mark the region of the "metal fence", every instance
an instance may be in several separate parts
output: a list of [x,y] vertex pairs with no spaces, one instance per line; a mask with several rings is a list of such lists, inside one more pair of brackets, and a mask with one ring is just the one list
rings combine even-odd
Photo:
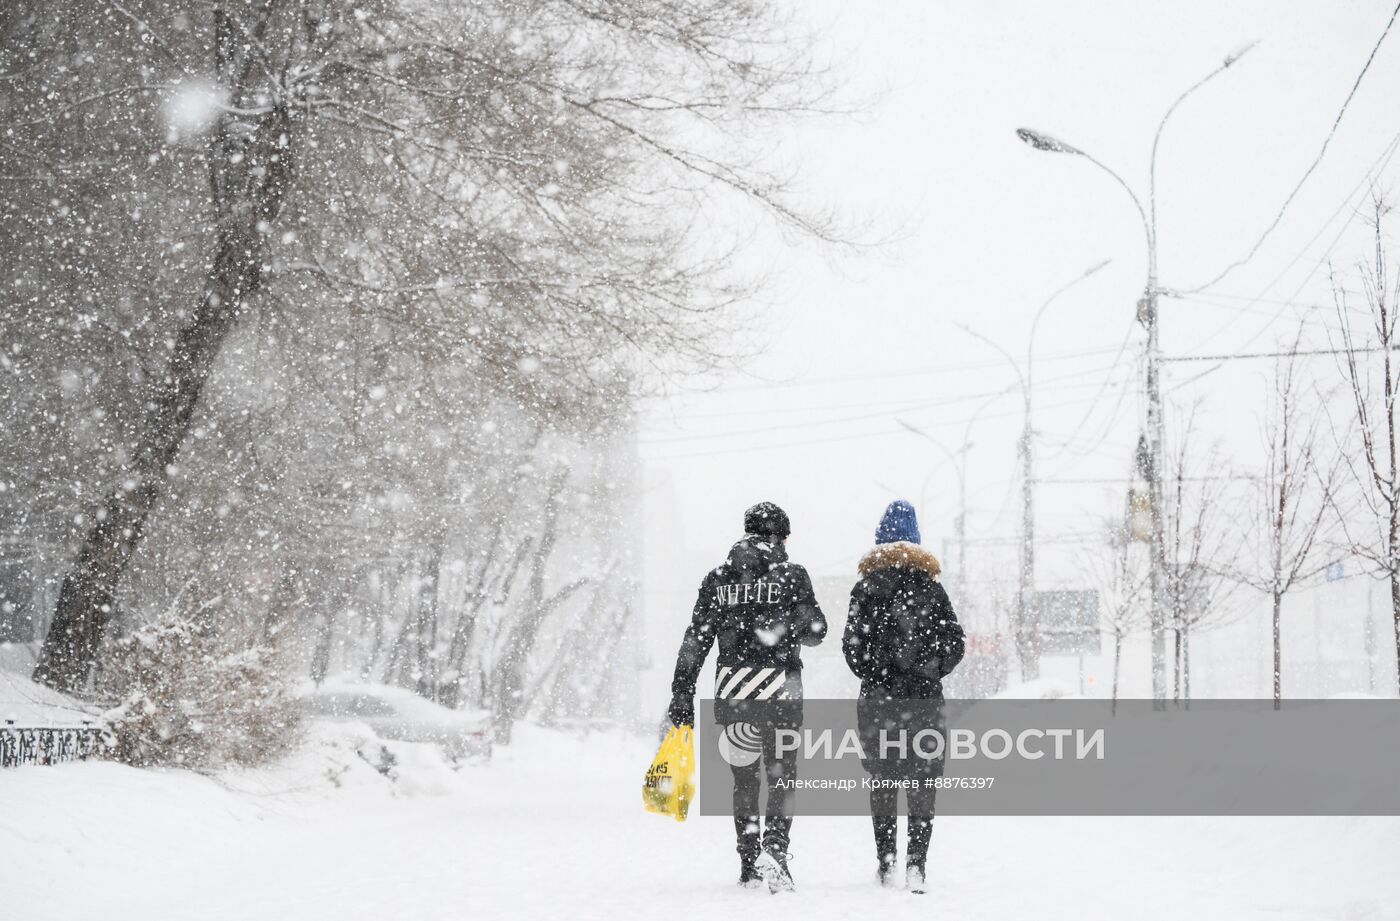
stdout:
[[104,730],[86,721],[80,725],[59,727],[17,726],[13,720],[0,724],[0,768],[14,767],[25,764],[49,765],[85,759],[103,754],[110,744],[110,738]]

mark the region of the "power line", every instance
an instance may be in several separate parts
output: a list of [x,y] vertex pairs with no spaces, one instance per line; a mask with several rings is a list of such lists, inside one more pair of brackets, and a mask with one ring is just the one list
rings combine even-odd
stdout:
[[1262,325],[1247,339],[1242,348],[1251,345],[1273,326],[1290,306],[1298,317],[1298,308],[1312,309],[1315,305],[1300,304],[1295,301],[1342,239],[1350,225],[1350,221],[1344,220],[1326,248],[1288,298],[1283,300],[1265,301],[1265,296],[1298,264],[1317,241],[1348,208],[1375,178],[1384,172],[1400,147],[1400,132],[1397,132],[1353,188],[1313,235],[1284,267],[1278,271],[1256,296],[1208,294],[1198,289],[1192,292],[1171,291],[1166,293],[1175,299],[1187,300],[1223,296],[1247,302],[1241,306],[1221,306],[1237,312],[1231,319],[1194,344],[1193,349],[1197,349],[1217,339],[1227,330],[1236,324],[1257,303],[1276,303],[1280,309],[1271,312]]
[[[887,437],[894,434],[908,437],[904,429],[891,428],[883,430],[787,442],[782,441],[759,445],[751,445],[707,451],[691,452],[653,456],[649,459],[657,461],[683,460],[741,453],[753,453],[859,440]],[[1043,410],[1051,410],[1084,404],[1083,398],[1046,405]],[[990,419],[1021,415],[1022,409],[987,415],[981,418]],[[932,423],[925,427],[937,428],[955,424],[961,425],[966,421],[961,419],[940,423]],[[718,434],[707,436],[708,440],[718,440],[726,436]],[[666,442],[638,442],[643,445]]]
[[[1140,481],[1130,477],[1102,477],[1098,478],[1050,478],[1037,480],[1037,482],[1054,485],[1129,485]],[[1193,482],[1241,481],[1253,481],[1261,478],[1257,476],[1245,474],[1224,474],[1218,475],[1171,477],[1172,481]]]
[[1158,360],[1165,362],[1224,362],[1234,360],[1295,357],[1333,356],[1351,353],[1356,354],[1386,352],[1384,351],[1400,352],[1400,344],[1389,348],[1371,347],[1348,349],[1320,349],[1243,353],[1213,355],[1163,356]]
[[[1074,435],[1058,444],[1053,454],[1046,458],[1046,462],[1053,462],[1068,453],[1077,459],[1092,453],[1102,445],[1111,434],[1122,408],[1128,389],[1122,386],[1119,391],[1118,399],[1098,438],[1087,449],[1071,449],[1071,445],[1079,440],[1078,434]],[[1114,375],[1112,369],[1084,415],[1074,427],[1074,432],[1079,433],[1088,422],[1096,407],[1099,399],[1108,388],[1113,380]],[[1128,329],[1114,359],[1114,370],[1121,360],[1131,339],[1136,319],[1129,322]]]
[[[772,432],[798,430],[887,417],[892,414],[886,410],[865,414],[725,431],[675,435],[640,440],[642,444],[665,444],[712,440],[751,435],[760,435]],[[1096,376],[1104,370],[1113,369],[1100,367],[1049,378],[1048,383],[1062,383],[1063,386],[1047,386],[1038,388],[1043,392],[1070,391],[1090,386],[1092,382],[1072,383],[1087,376]],[[917,411],[958,404],[1001,395],[1006,392],[1004,388],[996,391],[982,392],[923,402],[909,408]]]
[[[735,386],[719,387],[699,392],[703,394],[750,392],[760,390],[807,387],[845,383],[856,381],[885,380],[978,370],[1001,366],[1004,362],[998,358],[985,361],[942,365],[894,372],[840,375],[823,378],[797,380],[760,382]],[[1111,353],[1114,348],[1104,348],[1051,354],[1036,358],[1040,363],[1066,361]]]
[[[1069,545],[1080,545],[1088,543],[1096,543],[1104,540],[1104,535],[1093,533],[1069,533],[1050,535],[1042,539],[1037,537],[1036,546]],[[967,542],[970,545],[1017,545],[1022,541],[1022,537],[1018,536],[969,538]]]
[[1283,203],[1273,220],[1245,256],[1229,265],[1214,278],[1202,285],[1186,293],[1195,293],[1208,288],[1222,280],[1237,268],[1245,264],[1255,256],[1268,237],[1281,222],[1286,211],[1322,160],[1362,82],[1400,13],[1400,4],[1397,4],[1379,38],[1375,44],[1336,116],[1332,125],[1318,153]]
[[687,420],[699,419],[756,417],[779,415],[783,416],[806,413],[841,410],[888,408],[892,413],[905,408],[925,406],[929,401],[927,396],[923,396],[892,400],[869,400],[839,403],[829,402],[798,405],[775,405],[756,409],[697,413],[676,413],[667,415],[682,416]]

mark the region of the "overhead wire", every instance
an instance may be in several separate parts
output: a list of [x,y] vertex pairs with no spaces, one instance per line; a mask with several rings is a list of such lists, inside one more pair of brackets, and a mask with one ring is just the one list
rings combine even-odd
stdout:
[[[691,396],[762,391],[819,386],[864,381],[888,380],[981,370],[998,367],[1005,363],[999,357],[974,362],[947,364],[890,372],[845,374],[818,378],[808,378],[783,381],[760,381],[748,384],[719,387],[695,391]],[[1055,362],[1068,361],[1110,353],[1112,348],[1103,348],[1050,354],[1038,359],[1043,362]]]
[[[1310,239],[1278,273],[1253,298],[1236,295],[1228,295],[1234,299],[1247,301],[1244,305],[1228,305],[1223,308],[1235,311],[1234,317],[1188,349],[1188,353],[1195,352],[1214,341],[1236,323],[1257,303],[1264,303],[1264,297],[1302,259],[1317,240],[1349,209],[1354,213],[1356,206],[1354,200],[1383,174],[1400,148],[1400,132],[1397,132],[1360,180]],[[1242,350],[1249,347],[1277,323],[1289,307],[1315,309],[1319,305],[1299,303],[1297,299],[1303,290],[1329,258],[1352,224],[1350,215],[1341,223],[1329,244],[1289,297],[1271,302],[1280,305],[1238,348]],[[1185,299],[1220,296],[1198,291],[1171,294],[1174,300],[1186,293],[1190,296]],[[1193,376],[1192,382],[1207,377],[1219,367]],[[1320,323],[1295,312],[1295,318],[1302,322]]]
[[[753,453],[851,441],[874,438],[882,438],[891,435],[908,435],[903,428],[892,428],[796,441],[781,441],[764,444],[752,444],[730,448],[665,455],[652,455],[651,460],[684,460],[740,453]],[[1086,402],[1085,397],[1048,405],[1041,408],[1048,410],[1080,405]],[[984,415],[984,419],[1013,417],[1021,415],[1023,410],[1019,408],[1007,412]],[[951,420],[927,424],[928,428],[941,428],[953,425],[961,425],[966,420]],[[708,440],[717,440],[720,435],[710,435]],[[644,446],[658,442],[638,442]]]
[[[881,411],[856,415],[716,432],[712,431],[672,435],[640,440],[642,444],[661,444],[765,434],[771,432],[810,428],[890,416],[889,412]],[[1046,383],[1053,384],[1059,383],[1063,386],[1042,386],[1038,390],[1051,392],[1069,390],[1088,386],[1088,381],[1078,385],[1072,382],[1087,376],[1096,376],[1107,368],[1100,366],[1048,378]],[[1004,392],[1005,387],[992,391],[963,394],[924,402],[914,407],[915,411],[960,404],[999,395]]]
[[1337,132],[1342,120],[1400,13],[1400,2],[1392,11],[1387,23],[1372,49],[1336,115],[1332,124],[1317,154],[1287,197],[1271,222],[1251,248],[1243,257],[1229,264],[1216,277],[1186,293],[1194,293],[1208,289],[1254,258],[1269,236],[1280,224],[1286,212],[1304,185],[1320,164]]

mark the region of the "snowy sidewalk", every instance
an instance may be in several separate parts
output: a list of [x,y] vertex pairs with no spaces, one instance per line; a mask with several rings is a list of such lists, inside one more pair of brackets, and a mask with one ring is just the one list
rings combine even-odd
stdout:
[[699,815],[682,824],[642,812],[638,787],[650,753],[648,740],[598,735],[584,742],[523,727],[519,741],[490,764],[453,773],[429,764],[405,766],[405,781],[393,786],[354,758],[329,759],[316,743],[288,767],[211,779],[180,772],[139,771],[101,762],[0,773],[0,879],[8,918],[118,921],[426,919],[722,919],[762,910],[765,918],[1142,919],[1218,918],[1231,920],[1396,919],[1393,867],[1400,856],[1400,819],[1039,819],[954,817],[937,820],[930,865],[933,893],[924,897],[876,890],[867,819],[800,817],[795,822],[792,866],[800,891],[788,897],[738,890],[729,820]]

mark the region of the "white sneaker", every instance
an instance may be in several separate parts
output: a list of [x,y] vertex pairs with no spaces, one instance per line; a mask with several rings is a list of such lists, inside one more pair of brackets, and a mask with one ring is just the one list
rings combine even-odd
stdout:
[[772,847],[766,847],[758,858],[755,865],[758,872],[768,884],[770,893],[791,892],[795,890],[795,885],[787,867],[787,861],[790,856]]
[[925,873],[923,869],[916,866],[907,866],[906,873],[906,888],[910,893],[917,894],[925,894],[927,890],[926,885]]

